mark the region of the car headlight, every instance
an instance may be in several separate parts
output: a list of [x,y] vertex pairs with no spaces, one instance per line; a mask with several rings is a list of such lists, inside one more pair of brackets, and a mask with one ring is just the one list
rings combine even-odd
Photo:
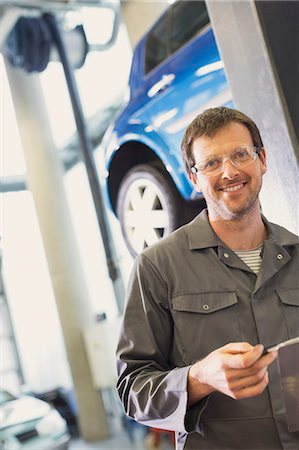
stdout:
[[52,409],[45,417],[40,420],[36,426],[37,431],[40,436],[43,436],[51,434],[59,434],[65,431],[66,431],[66,422],[55,409]]

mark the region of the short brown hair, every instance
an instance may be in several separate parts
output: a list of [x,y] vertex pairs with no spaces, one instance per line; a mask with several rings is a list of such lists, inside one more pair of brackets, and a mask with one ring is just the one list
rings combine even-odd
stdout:
[[188,127],[185,132],[182,142],[181,149],[182,157],[187,173],[191,173],[191,169],[195,163],[193,152],[193,141],[199,137],[206,135],[205,136],[211,137],[219,130],[232,122],[240,123],[246,126],[249,131],[255,147],[262,148],[263,144],[258,127],[256,125],[250,118],[243,113],[235,109],[224,107],[217,107],[215,108],[211,108],[206,110],[195,118]]

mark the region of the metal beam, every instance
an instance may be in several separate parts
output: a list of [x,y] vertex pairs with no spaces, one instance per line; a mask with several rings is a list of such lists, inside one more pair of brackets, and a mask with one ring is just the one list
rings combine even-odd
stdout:
[[260,129],[267,153],[268,171],[264,179],[264,184],[261,194],[261,202],[263,210],[268,219],[284,226],[294,232],[298,234],[299,224],[298,200],[299,196],[299,173],[296,155],[299,155],[298,143],[276,68],[272,60],[268,42],[265,39],[263,27],[257,11],[256,4],[253,0],[238,1],[234,0],[228,0],[224,2],[215,0],[206,0],[207,6],[218,45],[223,60],[236,107],[254,119]]

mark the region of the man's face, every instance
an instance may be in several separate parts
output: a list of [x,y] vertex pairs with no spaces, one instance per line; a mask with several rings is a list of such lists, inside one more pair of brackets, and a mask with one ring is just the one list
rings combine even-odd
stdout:
[[[259,204],[258,195],[262,185],[262,177],[266,170],[265,150],[263,149],[259,157],[252,163],[249,166],[240,168],[236,167],[227,158],[224,162],[222,171],[219,175],[207,177],[201,174],[190,174],[189,178],[197,191],[202,192],[207,203],[210,220],[222,219],[227,220],[235,220],[243,216],[254,209],[259,209]],[[196,165],[201,162],[212,156],[229,154],[235,149],[244,145],[253,146],[253,142],[250,134],[246,126],[238,123],[232,122],[215,133],[213,137],[202,136],[196,139],[193,144],[193,151]]]

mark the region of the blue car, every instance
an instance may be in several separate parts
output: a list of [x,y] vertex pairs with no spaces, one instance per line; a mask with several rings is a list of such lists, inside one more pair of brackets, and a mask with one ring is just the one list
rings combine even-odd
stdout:
[[185,173],[180,154],[180,145],[185,129],[194,117],[207,108],[220,105],[233,106],[232,96],[215,40],[204,1],[190,1],[180,0],[169,7],[138,44],[134,52],[129,81],[130,95],[129,101],[116,120],[108,129],[103,140],[105,172],[106,173],[105,186],[111,207],[120,221],[125,241],[132,255],[138,254],[145,248],[165,236],[199,212],[202,201],[193,189]]

